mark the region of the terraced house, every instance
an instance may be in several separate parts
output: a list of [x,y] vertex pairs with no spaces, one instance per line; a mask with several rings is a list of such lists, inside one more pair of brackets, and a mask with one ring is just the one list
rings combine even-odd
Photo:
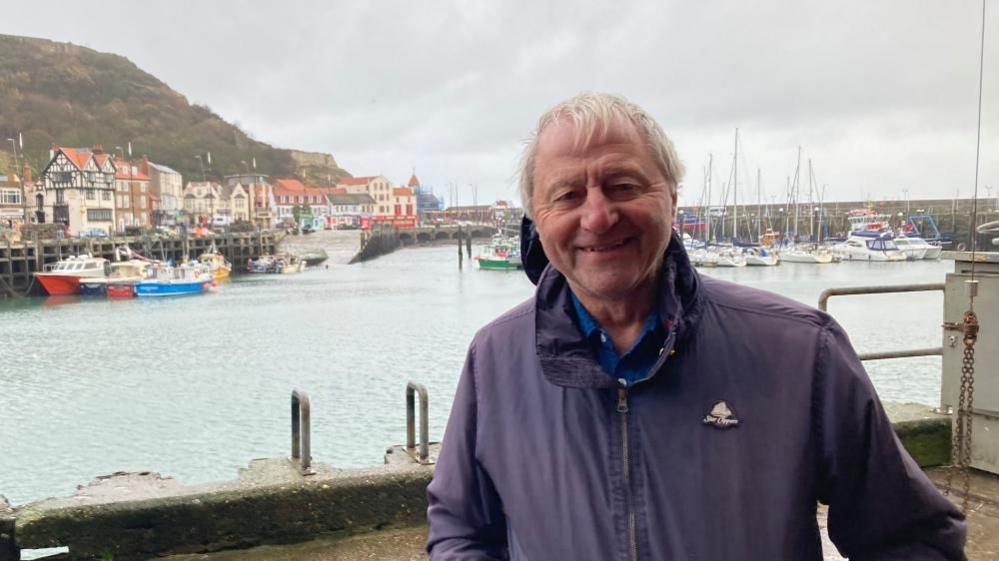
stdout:
[[115,159],[114,163],[117,170],[115,178],[115,201],[117,225],[117,232],[124,232],[126,227],[152,227],[152,204],[150,198],[150,178],[137,166],[122,159]]
[[115,207],[114,194],[117,169],[110,155],[104,153],[99,145],[92,148],[78,148],[54,147],[50,152],[50,159],[41,172],[41,188],[36,191],[34,205],[37,223],[47,222],[65,224],[75,233],[98,230],[110,233],[115,227]]

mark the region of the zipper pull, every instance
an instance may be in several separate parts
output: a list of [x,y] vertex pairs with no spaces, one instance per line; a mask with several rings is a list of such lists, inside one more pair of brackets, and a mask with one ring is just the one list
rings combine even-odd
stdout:
[[619,388],[618,392],[618,396],[617,411],[620,413],[628,413],[627,388]]

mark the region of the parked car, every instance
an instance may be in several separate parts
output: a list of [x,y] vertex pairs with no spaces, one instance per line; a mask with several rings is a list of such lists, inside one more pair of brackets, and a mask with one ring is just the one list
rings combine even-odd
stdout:
[[99,228],[92,228],[85,230],[81,231],[79,235],[82,238],[101,238],[108,237],[108,234],[106,230]]

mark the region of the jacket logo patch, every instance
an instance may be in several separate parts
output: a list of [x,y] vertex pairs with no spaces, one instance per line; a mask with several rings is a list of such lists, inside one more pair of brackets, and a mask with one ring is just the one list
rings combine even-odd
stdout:
[[733,428],[739,425],[740,421],[735,417],[733,412],[724,400],[715,403],[712,408],[709,414],[704,417],[703,423],[721,429]]

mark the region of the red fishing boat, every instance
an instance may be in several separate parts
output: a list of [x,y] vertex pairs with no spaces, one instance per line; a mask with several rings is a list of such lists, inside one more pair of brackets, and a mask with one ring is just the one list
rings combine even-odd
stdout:
[[35,278],[50,296],[78,294],[80,290],[80,278],[103,278],[107,276],[110,269],[110,263],[104,258],[96,258],[89,255],[68,258],[58,262],[48,270],[44,272],[35,273]]

